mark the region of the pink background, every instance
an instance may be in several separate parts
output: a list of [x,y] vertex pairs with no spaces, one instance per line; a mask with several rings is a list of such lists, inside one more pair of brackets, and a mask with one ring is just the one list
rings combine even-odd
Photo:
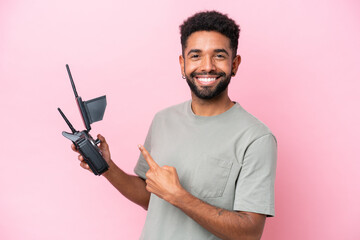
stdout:
[[185,18],[200,10],[215,9],[227,13],[241,25],[239,53],[243,57],[240,69],[230,86],[230,96],[271,128],[278,140],[279,152],[276,185],[276,217],[267,220],[263,238],[268,240],[339,239],[360,239],[359,217],[360,189],[359,123],[360,53],[360,2],[355,0],[312,1],[308,0],[288,1],[283,0],[271,1],[112,1],[36,0],[32,1],[0,0],[0,93],[1,125],[0,222],[0,239],[138,239],[147,213],[124,198],[102,177],[96,177],[80,168],[76,156],[70,149],[70,142],[60,135],[62,130],[69,130],[56,109],[59,105],[78,129],[83,128],[65,68],[67,62],[70,66],[80,94],[85,100],[107,94],[108,104],[103,122],[93,124],[92,134],[102,133],[110,144],[113,160],[127,172],[131,172],[138,157],[137,144],[143,142],[154,113],[167,106],[181,102],[190,98],[188,87],[180,75],[178,56],[181,50],[178,27]]

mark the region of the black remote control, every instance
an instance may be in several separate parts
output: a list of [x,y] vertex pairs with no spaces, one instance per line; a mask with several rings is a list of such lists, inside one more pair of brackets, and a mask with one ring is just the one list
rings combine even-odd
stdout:
[[102,156],[101,151],[97,145],[101,141],[98,139],[94,140],[89,133],[91,129],[90,125],[94,122],[102,120],[105,111],[106,105],[106,96],[99,97],[88,101],[82,101],[81,97],[78,96],[72,76],[68,65],[66,65],[71,84],[74,92],[75,98],[81,114],[86,130],[80,131],[76,131],[59,107],[58,110],[73,133],[69,133],[64,131],[63,130],[62,135],[72,141],[83,157],[86,162],[89,166],[92,171],[95,175],[100,175],[108,170],[109,166]]

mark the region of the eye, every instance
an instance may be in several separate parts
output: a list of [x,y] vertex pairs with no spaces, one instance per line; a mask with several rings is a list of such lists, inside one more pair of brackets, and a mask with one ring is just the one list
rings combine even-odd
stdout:
[[223,59],[226,57],[222,54],[217,54],[215,57],[218,59]]
[[200,56],[198,54],[194,54],[189,57],[192,59],[198,59]]

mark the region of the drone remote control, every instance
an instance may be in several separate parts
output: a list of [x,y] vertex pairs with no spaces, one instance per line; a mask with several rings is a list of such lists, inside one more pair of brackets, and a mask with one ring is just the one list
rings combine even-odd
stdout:
[[72,141],[83,157],[85,161],[89,166],[92,171],[95,175],[100,175],[108,170],[109,166],[102,156],[101,151],[97,145],[101,141],[98,139],[94,140],[89,133],[91,129],[90,125],[94,122],[102,120],[105,111],[106,105],[106,96],[99,97],[88,101],[82,101],[81,97],[77,93],[73,79],[68,65],[66,65],[67,70],[74,93],[76,101],[82,117],[86,129],[80,132],[74,129],[72,125],[60,108],[57,109],[73,133],[69,133],[64,131],[63,130],[62,135]]

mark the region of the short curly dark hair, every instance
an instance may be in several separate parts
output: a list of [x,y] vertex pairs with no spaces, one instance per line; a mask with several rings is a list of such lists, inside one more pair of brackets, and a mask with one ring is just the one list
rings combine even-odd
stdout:
[[203,12],[199,12],[190,17],[184,21],[180,27],[182,50],[183,54],[186,47],[188,37],[193,33],[199,31],[215,31],[220,33],[224,35],[230,39],[230,46],[233,52],[233,57],[235,57],[237,52],[238,42],[240,30],[240,26],[236,24],[234,20],[231,19],[225,14],[220,13],[216,11],[205,11]]

